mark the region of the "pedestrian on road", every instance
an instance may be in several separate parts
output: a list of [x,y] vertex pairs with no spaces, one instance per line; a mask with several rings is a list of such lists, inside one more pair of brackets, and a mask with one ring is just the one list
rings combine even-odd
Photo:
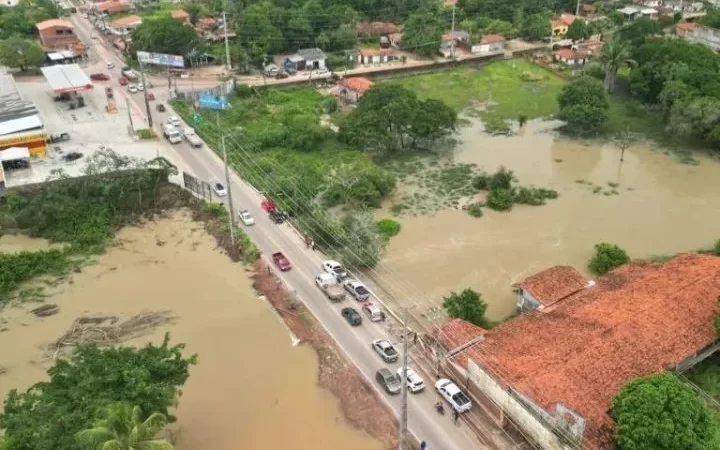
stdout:
[[455,410],[453,410],[453,420],[455,424],[457,424],[459,417],[459,413]]
[[420,444],[420,450],[426,450],[428,449],[426,441],[422,441]]

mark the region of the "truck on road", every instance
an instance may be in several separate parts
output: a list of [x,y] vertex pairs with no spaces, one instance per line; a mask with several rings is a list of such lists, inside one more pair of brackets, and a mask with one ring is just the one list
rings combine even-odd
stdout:
[[188,143],[193,147],[198,148],[202,146],[202,141],[192,128],[186,127],[183,131],[183,136]]
[[336,302],[344,300],[346,297],[346,293],[342,285],[340,285],[334,276],[328,273],[322,273],[316,277],[315,281],[318,286],[332,302]]
[[182,142],[182,136],[180,132],[173,126],[167,123],[162,125],[163,134],[170,143],[174,144]]

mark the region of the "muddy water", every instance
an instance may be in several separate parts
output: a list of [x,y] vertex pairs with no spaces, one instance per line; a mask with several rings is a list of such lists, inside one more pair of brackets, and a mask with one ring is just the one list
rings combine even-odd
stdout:
[[35,251],[53,249],[58,249],[62,248],[62,244],[54,244],[44,239],[34,238],[21,234],[8,234],[0,236],[0,252],[9,253],[15,253],[23,251]]
[[0,394],[3,398],[10,388],[25,389],[43,378],[51,356],[46,347],[69,329],[75,317],[87,314],[130,316],[145,311],[172,310],[175,321],[129,343],[140,345],[150,340],[159,343],[165,331],[171,331],[173,342],[187,342],[187,352],[198,352],[200,364],[192,368],[190,379],[184,387],[178,411],[178,450],[202,449],[214,450],[234,449],[259,450],[293,448],[371,450],[381,448],[376,441],[346,425],[341,416],[338,403],[330,394],[317,386],[317,357],[312,349],[302,346],[293,347],[288,333],[267,305],[255,297],[243,267],[232,263],[215,248],[214,240],[201,230],[201,226],[178,216],[149,224],[141,228],[127,228],[120,233],[121,245],[99,258],[98,263],[73,276],[73,283],[64,285],[49,301],[60,306],[60,314],[44,319],[37,319],[25,310],[9,309],[2,312],[7,330],[0,333],[0,366],[8,370],[0,378]]
[[[522,184],[550,187],[560,192],[560,197],[541,207],[520,206],[505,214],[485,209],[485,216],[477,220],[461,211],[444,211],[432,216],[401,219],[403,230],[391,242],[381,269],[412,286],[414,291],[438,305],[441,297],[451,291],[469,287],[479,290],[489,305],[488,314],[495,320],[512,312],[516,304],[511,285],[536,272],[557,264],[569,264],[583,271],[595,243],[605,241],[621,245],[635,259],[707,247],[720,236],[720,162],[698,156],[699,166],[685,165],[645,144],[627,150],[621,166],[619,149],[612,147],[560,138],[550,132],[555,123],[536,122],[528,125],[521,135],[510,137],[488,137],[478,125],[462,129],[455,157],[456,161],[477,163],[483,169],[493,171],[502,164],[513,170]],[[395,284],[389,288],[401,298],[402,286]],[[615,189],[608,182],[619,184]]]

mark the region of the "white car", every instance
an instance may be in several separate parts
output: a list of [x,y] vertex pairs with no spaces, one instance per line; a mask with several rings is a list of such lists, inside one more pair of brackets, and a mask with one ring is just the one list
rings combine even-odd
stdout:
[[348,279],[343,283],[345,290],[349,292],[357,301],[365,301],[370,297],[370,293],[364,285],[364,284],[357,280],[352,279]]
[[90,39],[97,39],[97,34],[94,32],[92,32],[90,37],[92,38]]
[[143,92],[145,88],[143,84],[142,83],[138,83],[140,84],[137,84],[137,90]]
[[382,339],[377,339],[372,342],[372,347],[375,352],[387,363],[392,363],[398,361],[399,355],[390,341],[386,339],[380,338]]
[[425,387],[424,380],[411,368],[407,368],[406,375],[404,378],[402,374],[403,370],[402,367],[396,371],[401,380],[405,378],[407,385],[409,391],[415,393],[422,391]]
[[168,118],[167,122],[176,127],[181,127],[181,122],[178,117],[174,116],[172,116]]
[[114,67],[114,63],[110,61],[107,61],[106,64],[107,69],[113,69]]
[[222,197],[226,196],[227,195],[227,191],[223,185],[219,183],[214,183],[213,188],[217,196]]
[[385,320],[385,314],[380,308],[369,302],[365,302],[362,306],[362,310],[366,315],[371,322],[379,322]]
[[246,226],[250,226],[255,224],[254,218],[252,216],[247,210],[243,210],[238,213],[240,219]]
[[138,92],[137,86],[133,84],[132,84],[128,86],[128,92],[133,94]]
[[322,263],[321,267],[324,271],[333,275],[340,279],[346,278],[348,275],[346,271],[342,265],[338,262],[333,260],[327,260]]
[[472,403],[468,396],[460,390],[456,384],[449,380],[444,378],[441,378],[434,384],[438,392],[452,407],[457,413],[462,413],[470,410],[472,406]]

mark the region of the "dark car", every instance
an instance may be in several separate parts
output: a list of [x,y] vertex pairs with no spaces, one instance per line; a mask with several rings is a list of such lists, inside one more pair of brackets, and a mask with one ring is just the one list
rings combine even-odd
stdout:
[[401,389],[401,381],[399,377],[386,368],[382,368],[376,372],[376,379],[379,384],[390,394],[396,394],[400,393]]
[[160,103],[156,105],[156,110],[160,112],[165,112],[166,110],[165,106],[162,104]]
[[49,143],[55,143],[70,140],[70,136],[68,132],[64,132],[62,133],[53,133],[49,135],[48,140]]
[[362,317],[356,309],[348,307],[341,310],[341,315],[347,320],[350,325],[354,326],[358,326],[362,324]]
[[280,72],[274,77],[277,79],[284,79],[289,77],[289,74],[286,72]]
[[286,213],[282,211],[276,210],[269,212],[269,217],[273,222],[277,224],[281,224],[286,221],[288,217]]
[[110,76],[106,74],[102,73],[94,73],[90,75],[90,79],[96,81],[106,81],[110,79]]
[[30,167],[30,162],[26,159],[18,159],[14,160],[4,161],[1,163],[3,168],[6,170],[24,169]]

